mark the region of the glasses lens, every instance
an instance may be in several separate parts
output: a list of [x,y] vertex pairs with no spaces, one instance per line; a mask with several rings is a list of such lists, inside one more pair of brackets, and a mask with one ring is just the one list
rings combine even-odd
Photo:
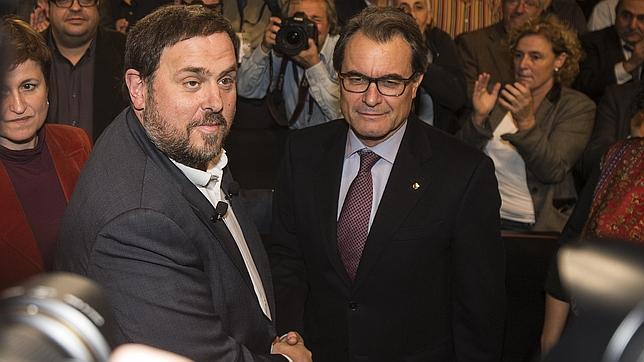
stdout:
[[56,6],[61,7],[71,7],[71,5],[73,2],[73,0],[55,0],[54,3]]
[[97,0],[79,0],[80,5],[86,7],[93,6],[97,4]]
[[377,87],[381,94],[388,96],[397,96],[401,94],[404,90],[405,86],[405,82],[401,80],[393,79],[378,79],[377,82]]

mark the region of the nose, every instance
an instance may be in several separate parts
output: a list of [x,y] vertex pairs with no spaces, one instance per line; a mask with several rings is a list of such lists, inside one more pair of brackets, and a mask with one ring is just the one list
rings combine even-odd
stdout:
[[367,89],[363,94],[363,102],[367,105],[371,107],[372,107],[378,104],[382,101],[382,96],[378,90],[375,82],[371,82],[373,83],[370,83]]
[[524,69],[527,67],[529,59],[527,55],[524,55],[519,59],[518,64],[519,69]]
[[516,10],[515,8],[515,13],[517,13],[521,14],[525,13],[526,7],[525,1],[521,0],[520,0],[517,5]]
[[82,10],[82,8],[80,4],[80,0],[72,0],[72,3],[69,10],[78,11]]
[[10,111],[18,115],[23,114],[26,110],[26,104],[21,93],[16,90],[9,95],[5,98],[5,102],[7,102]]
[[221,90],[216,86],[208,90],[203,102],[202,108],[206,111],[210,111],[216,113],[222,112],[223,106],[223,101],[221,95]]

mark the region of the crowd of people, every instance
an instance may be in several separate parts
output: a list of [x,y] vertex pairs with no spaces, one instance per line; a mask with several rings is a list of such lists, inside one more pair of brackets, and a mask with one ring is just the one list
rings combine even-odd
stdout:
[[[114,337],[118,344],[141,343],[197,360],[274,361],[426,361],[498,361],[502,357],[506,313],[503,233],[554,233],[566,244],[584,239],[644,241],[644,177],[642,137],[644,133],[644,0],[601,0],[589,17],[574,0],[511,0],[477,1],[407,0],[355,1],[309,0],[186,0],[164,1],[40,0],[21,3],[0,25],[6,50],[0,122],[0,290],[36,274],[58,269],[87,276],[103,287],[115,319]],[[242,168],[225,142],[237,123],[252,124],[255,118],[243,110],[254,100],[261,103],[257,119],[271,119],[271,128],[288,131],[287,141],[277,144],[280,164],[265,181],[273,191],[268,220],[257,220],[244,196],[247,187],[234,181],[230,167]],[[541,344],[543,354],[552,348],[577,312],[559,281],[557,264],[553,261],[545,286],[546,311]],[[271,232],[259,234],[255,224],[269,222]],[[269,152],[248,146],[244,153]]]

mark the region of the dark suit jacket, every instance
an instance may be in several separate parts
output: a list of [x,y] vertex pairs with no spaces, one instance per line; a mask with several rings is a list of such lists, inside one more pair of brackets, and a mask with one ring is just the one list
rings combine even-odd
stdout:
[[480,73],[486,72],[491,75],[490,84],[498,82],[505,83],[513,82],[514,78],[512,58],[503,22],[499,22],[488,27],[471,32],[463,33],[456,38],[456,44],[464,64],[464,71],[468,97],[470,97],[472,93],[474,83]]
[[586,94],[597,103],[604,93],[606,87],[616,83],[616,79],[614,69],[615,64],[625,60],[621,45],[619,36],[614,26],[587,33],[580,37],[583,48],[586,55],[584,59],[580,64],[580,71],[573,85],[574,88]]
[[[96,47],[94,71],[93,116],[93,132],[92,137],[95,142],[102,132],[119,113],[128,105],[128,101],[125,96],[122,89],[124,72],[123,66],[124,62],[125,44],[125,36],[118,32],[101,27],[99,26],[96,37]],[[51,29],[49,28],[41,34],[49,40]],[[57,123],[62,121],[48,119],[48,121]]]
[[[224,224],[216,219],[214,208],[194,185],[149,140],[143,128],[131,110],[128,108],[117,117],[98,142],[80,178],[63,220],[56,263],[58,269],[84,275],[98,282],[104,289],[116,321],[115,339],[117,343],[138,342],[178,353],[198,361],[252,361],[283,360],[283,356],[269,356],[270,345],[275,335],[274,325],[262,312],[238,248]],[[264,285],[271,309],[274,305],[268,261],[259,237],[248,216],[240,205],[233,202],[233,207]],[[222,188],[226,193],[232,180],[226,169]]]
[[[0,212],[0,290],[20,282],[26,278],[44,271],[42,255],[24,210],[5,167],[0,161]],[[63,125],[45,125],[45,145],[51,156],[58,179],[66,200],[70,199],[80,172],[91,150],[91,144],[87,135],[83,130],[74,127]]]
[[450,35],[440,29],[433,27],[426,31],[425,36],[426,43],[432,55],[433,59],[424,76],[421,86],[432,98],[434,105],[434,126],[447,132],[455,133],[457,122],[457,113],[467,102],[467,97],[463,69],[463,64],[455,44]]
[[411,116],[370,231],[354,283],[350,282],[337,251],[336,217],[348,124],[340,120],[294,132],[289,139],[284,163],[274,195],[274,240],[269,248],[278,304],[278,330],[296,329],[302,332],[316,362],[369,361],[498,361],[500,357],[504,317],[504,251],[499,235],[499,199],[492,162],[480,152]]
[[640,81],[636,81],[620,85],[613,85],[608,87],[604,96],[598,105],[597,114],[593,131],[590,139],[583,155],[583,173],[584,179],[588,178],[594,168],[598,167],[601,158],[610,145],[619,140],[626,139],[630,133],[630,121],[637,111],[636,98],[642,91],[644,87],[644,82]]

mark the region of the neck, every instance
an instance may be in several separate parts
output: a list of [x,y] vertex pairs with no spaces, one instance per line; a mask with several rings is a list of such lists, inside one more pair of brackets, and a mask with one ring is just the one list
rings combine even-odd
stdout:
[[80,60],[90,46],[94,37],[93,35],[87,39],[74,38],[67,36],[58,34],[52,31],[52,35],[56,44],[58,51],[68,60],[75,66]]
[[15,142],[3,137],[0,137],[0,146],[1,146],[13,151],[18,151],[27,150],[35,148],[37,144],[38,138],[37,134],[33,134],[35,135],[31,138],[21,142]]
[[533,104],[533,114],[536,114],[536,112],[542,102],[553,87],[554,85],[554,81],[555,80],[551,79],[545,83],[537,88],[532,90]]

